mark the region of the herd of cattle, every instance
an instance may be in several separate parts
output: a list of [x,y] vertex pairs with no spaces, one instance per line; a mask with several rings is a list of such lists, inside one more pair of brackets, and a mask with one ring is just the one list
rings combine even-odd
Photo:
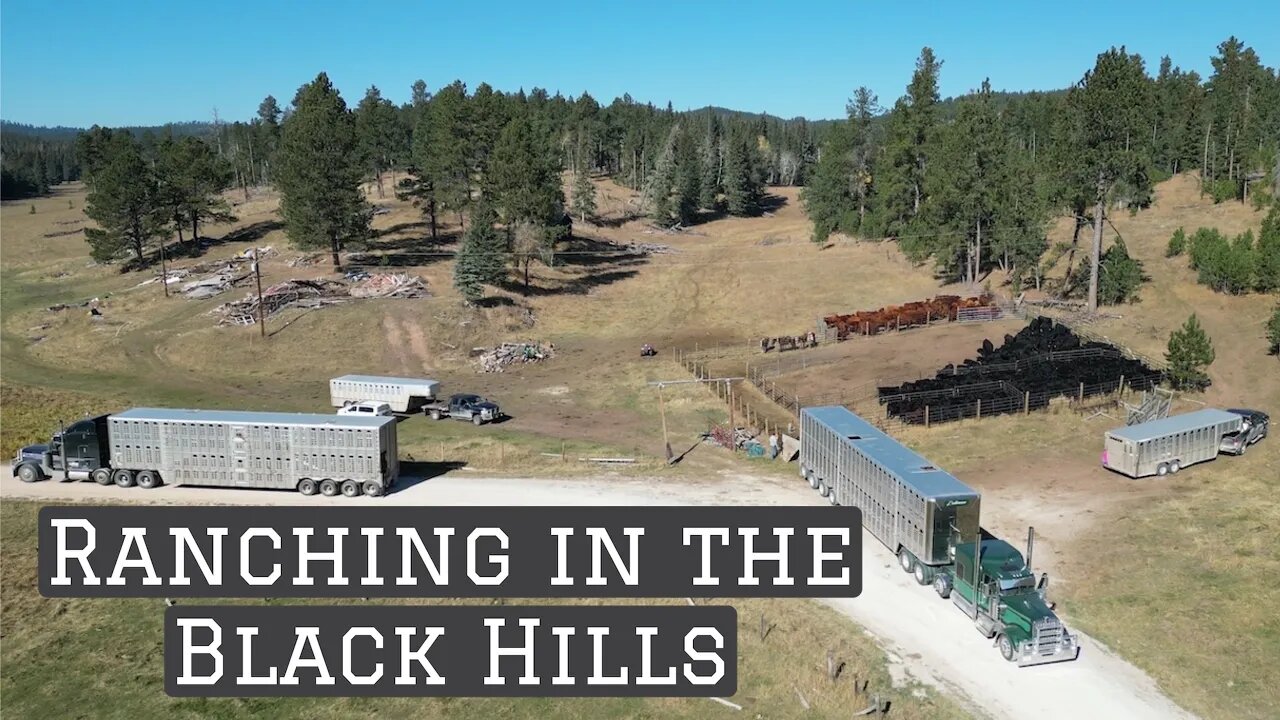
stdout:
[[847,315],[834,315],[823,318],[827,328],[834,329],[838,339],[843,339],[851,334],[862,335],[874,335],[884,331],[923,325],[942,320],[955,321],[961,309],[969,308],[992,307],[995,303],[994,298],[987,293],[979,296],[964,298],[948,295],[938,296],[931,299],[884,307],[876,310],[862,311]]

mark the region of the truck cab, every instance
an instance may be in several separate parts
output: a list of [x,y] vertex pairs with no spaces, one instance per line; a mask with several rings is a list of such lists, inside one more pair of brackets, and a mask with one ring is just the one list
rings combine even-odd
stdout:
[[27,446],[20,449],[14,459],[12,469],[13,475],[27,483],[54,477],[71,480],[87,480],[97,471],[104,470],[109,478],[109,450],[106,414],[97,417],[85,418],[54,434],[48,444]]
[[[1074,637],[1068,633],[1045,598],[1049,578],[1044,574],[1038,582],[1019,551],[1002,539],[983,539],[980,544],[966,543],[955,546],[955,562],[948,571],[938,573],[934,582],[935,590],[943,597],[951,597],[953,603],[973,619],[978,629],[985,637],[994,637],[1003,658],[1024,666],[1077,659],[1079,647]],[[975,546],[980,554],[975,568]]]

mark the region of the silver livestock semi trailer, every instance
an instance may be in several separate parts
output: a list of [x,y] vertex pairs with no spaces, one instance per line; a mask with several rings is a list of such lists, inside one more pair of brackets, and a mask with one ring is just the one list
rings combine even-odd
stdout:
[[27,483],[52,476],[67,480],[92,479],[102,485],[153,488],[165,483],[218,487],[296,490],[306,495],[380,496],[393,486],[399,474],[396,419],[392,417],[364,417],[292,413],[136,408],[119,413],[81,420],[53,437],[49,444],[23,448],[15,459],[14,474]]
[[979,534],[980,494],[842,406],[804,408],[801,413],[800,472],[832,504],[860,507],[865,528],[896,553],[903,570],[917,574],[917,580],[928,583],[935,567],[952,564],[955,544]]
[[335,408],[363,401],[378,401],[388,403],[393,411],[403,413],[413,411],[436,399],[439,394],[439,382],[431,379],[356,375],[344,375],[330,380],[331,403]]
[[1224,436],[1242,430],[1242,415],[1212,408],[1195,411],[1112,430],[1105,434],[1102,461],[1103,466],[1133,478],[1176,473],[1183,467],[1216,458]]

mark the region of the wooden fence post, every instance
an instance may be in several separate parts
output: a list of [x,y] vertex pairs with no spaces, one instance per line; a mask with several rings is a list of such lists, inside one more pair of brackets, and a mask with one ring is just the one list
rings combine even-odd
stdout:
[[1117,388],[1118,397],[1122,398],[1123,397],[1125,381],[1125,377],[1122,373]]
[[1079,386],[1078,401],[1082,403],[1083,399],[1084,389],[1084,382],[1082,381]]
[[566,442],[562,440],[561,459],[562,463],[566,462]]
[[977,419],[981,419],[981,398],[977,399],[976,407],[977,415],[976,414]]
[[1029,391],[1024,391],[1024,415],[1029,415]]
[[930,425],[930,407],[926,404],[924,411],[924,424],[927,429]]

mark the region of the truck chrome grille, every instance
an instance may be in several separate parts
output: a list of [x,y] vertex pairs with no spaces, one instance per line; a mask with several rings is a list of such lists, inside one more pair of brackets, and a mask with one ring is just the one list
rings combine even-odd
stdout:
[[1032,650],[1034,654],[1043,655],[1049,655],[1057,652],[1065,632],[1060,622],[1054,616],[1034,621],[1033,627]]

